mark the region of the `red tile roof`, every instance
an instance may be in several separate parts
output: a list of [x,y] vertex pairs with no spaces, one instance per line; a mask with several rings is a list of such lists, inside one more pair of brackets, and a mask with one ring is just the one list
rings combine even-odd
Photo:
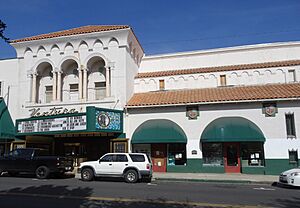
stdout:
[[206,73],[213,72],[228,71],[239,70],[256,69],[265,68],[280,67],[293,66],[300,65],[300,60],[289,60],[287,61],[270,62],[260,63],[249,64],[233,65],[224,66],[210,67],[199,68],[189,69],[175,70],[161,71],[147,72],[143,73],[139,73],[136,77],[137,78],[145,78],[156,77],[169,76],[180,75],[189,74]]
[[67,36],[73,35],[90,33],[106,31],[123,29],[130,28],[128,25],[90,25],[88,26],[84,26],[76,28],[60,31],[50,33],[46,34],[37,35],[37,36],[28,37],[20,39],[13,40],[10,42],[14,43],[28,41],[38,40],[52,38]]
[[139,93],[134,94],[127,104],[127,107],[149,106],[170,105],[180,105],[196,103],[213,103],[235,101],[252,101],[274,99],[300,99],[300,83],[295,83],[291,84],[274,84],[251,86],[220,87],[216,88],[194,89],[178,90],[162,91]]

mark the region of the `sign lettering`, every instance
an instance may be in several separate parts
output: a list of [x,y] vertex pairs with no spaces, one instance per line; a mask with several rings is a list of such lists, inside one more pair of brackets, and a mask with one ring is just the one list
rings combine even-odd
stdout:
[[32,113],[30,113],[30,117],[34,117],[47,116],[52,116],[56,115],[67,114],[77,113],[79,112],[75,109],[74,108],[70,109],[65,108],[61,107],[53,107],[48,110],[50,111],[44,111],[42,112],[40,108],[35,108],[28,110]]

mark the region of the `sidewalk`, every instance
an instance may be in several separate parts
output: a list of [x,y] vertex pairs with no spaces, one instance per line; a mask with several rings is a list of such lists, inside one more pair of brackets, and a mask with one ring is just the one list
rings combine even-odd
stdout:
[[157,173],[153,173],[153,178],[154,180],[163,181],[181,181],[202,182],[212,182],[233,183],[250,183],[267,184],[271,184],[278,181],[279,176],[273,175],[263,175],[241,174],[225,174],[219,173],[221,174],[211,173],[159,173],[155,172]]

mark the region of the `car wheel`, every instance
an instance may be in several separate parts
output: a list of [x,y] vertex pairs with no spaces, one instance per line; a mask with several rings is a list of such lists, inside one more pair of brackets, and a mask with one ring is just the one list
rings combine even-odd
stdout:
[[44,166],[40,166],[36,169],[35,173],[37,178],[40,179],[45,179],[49,177],[50,173],[50,171],[48,167]]
[[81,173],[81,179],[84,181],[92,181],[94,179],[94,175],[93,170],[90,169],[90,168],[86,168],[82,170]]
[[137,171],[133,170],[129,170],[125,173],[124,177],[126,182],[129,183],[136,183],[138,180],[138,175]]

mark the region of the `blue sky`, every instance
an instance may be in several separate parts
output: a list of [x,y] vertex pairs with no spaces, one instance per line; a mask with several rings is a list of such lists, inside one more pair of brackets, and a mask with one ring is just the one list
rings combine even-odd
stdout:
[[[253,0],[249,1],[241,0],[138,0],[46,0],[10,0],[0,5],[0,19],[7,24],[5,35],[11,39],[15,39],[87,25],[127,24],[132,27],[147,55],[214,48],[262,43],[300,40],[300,0]],[[16,56],[13,48],[0,40],[0,59],[11,58]]]

